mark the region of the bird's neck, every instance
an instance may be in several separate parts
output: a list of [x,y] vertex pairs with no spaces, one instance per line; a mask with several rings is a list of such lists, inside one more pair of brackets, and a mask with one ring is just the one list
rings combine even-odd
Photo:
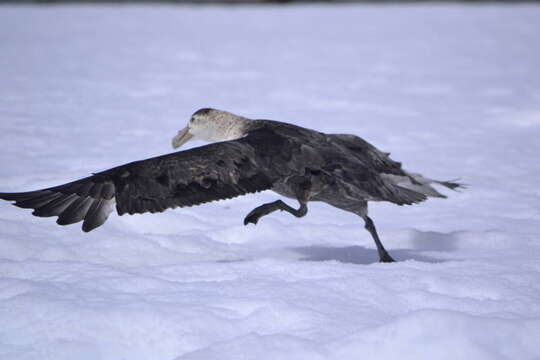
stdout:
[[232,140],[240,138],[244,136],[249,130],[253,121],[253,120],[241,116],[237,116],[233,118],[230,118],[223,122],[223,127],[219,130],[223,134],[224,140]]
[[248,132],[251,127],[253,120],[243,117],[239,116],[235,116],[222,119],[221,120],[218,127],[214,129],[214,134],[212,134],[213,141],[221,141],[232,140],[240,138],[244,136]]

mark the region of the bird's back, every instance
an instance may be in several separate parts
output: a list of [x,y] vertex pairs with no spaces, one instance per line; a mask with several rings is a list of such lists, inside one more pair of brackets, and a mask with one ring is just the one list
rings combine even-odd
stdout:
[[[390,159],[387,153],[383,153],[361,138],[353,135],[337,134],[327,134],[291,124],[268,120],[256,120],[250,133],[261,132],[259,137],[251,135],[245,139],[252,142],[257,141],[256,147],[261,151],[267,152],[266,157],[273,162],[269,166],[278,171],[285,169],[284,174],[295,172],[300,176],[305,176],[307,180],[318,181],[328,184],[320,193],[314,196],[313,200],[318,200],[330,203],[338,203],[368,201],[389,201],[399,204],[410,204],[427,199],[425,195],[397,187],[391,181],[387,181],[383,174],[391,174],[401,177],[408,177],[407,173],[401,169],[401,164]],[[287,193],[286,186],[278,186],[279,192],[283,194]],[[268,142],[262,145],[260,141]]]
[[407,176],[407,174],[402,168],[402,163],[390,159],[390,153],[384,152],[381,151],[361,137],[349,134],[330,134],[329,136],[335,145],[346,149],[347,154],[363,164],[368,168],[372,169],[379,173],[393,174],[403,176]]

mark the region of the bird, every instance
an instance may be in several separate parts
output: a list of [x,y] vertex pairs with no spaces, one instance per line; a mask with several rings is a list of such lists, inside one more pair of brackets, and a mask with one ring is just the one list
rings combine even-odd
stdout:
[[258,206],[244,217],[244,225],[257,224],[261,218],[279,210],[299,218],[307,215],[309,202],[318,201],[357,215],[363,219],[365,227],[375,242],[380,262],[395,262],[382,244],[373,221],[368,215],[368,202],[385,201],[400,205],[409,205],[422,202],[431,197],[446,198],[431,185],[439,185],[454,190],[465,187],[456,180],[444,181],[435,180],[404,170],[401,163],[391,159],[390,154],[379,150],[361,137],[350,134],[328,134],[289,123],[270,120],[256,120],[214,108],[202,108],[193,113],[186,126],[173,137],[172,145],[175,150],[191,140],[203,140],[209,144],[121,165],[66,184],[35,191],[8,193],[0,193],[0,199],[11,201],[18,207],[33,209],[32,214],[39,217],[57,216],[57,224],[64,225],[82,222],[82,231],[88,232],[102,225],[115,207],[118,214],[155,213],[178,207],[188,207],[267,190],[271,190],[281,196],[298,201],[298,207],[291,206],[281,199]]

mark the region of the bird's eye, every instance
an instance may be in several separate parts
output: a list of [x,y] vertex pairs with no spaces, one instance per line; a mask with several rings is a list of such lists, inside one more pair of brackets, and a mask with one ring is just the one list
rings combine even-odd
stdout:
[[190,119],[190,123],[193,123],[194,122],[194,118],[193,117]]

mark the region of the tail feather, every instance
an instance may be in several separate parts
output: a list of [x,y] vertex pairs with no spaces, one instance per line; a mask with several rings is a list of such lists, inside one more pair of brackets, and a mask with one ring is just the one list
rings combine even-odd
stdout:
[[462,189],[467,187],[456,179],[447,181],[440,181],[428,178],[416,173],[407,173],[407,176],[402,176],[391,174],[383,174],[384,178],[395,186],[401,189],[406,189],[413,192],[424,195],[426,197],[446,198],[447,196],[441,193],[430,184],[438,184],[453,190]]
[[457,189],[466,189],[468,185],[458,182],[461,179],[452,179],[454,180],[442,181],[433,181],[438,184],[446,187],[452,190],[457,191]]
[[427,200],[427,195],[421,192],[416,191],[408,188],[396,185],[391,188],[392,190],[392,195],[389,199],[394,203],[400,205],[409,205]]

